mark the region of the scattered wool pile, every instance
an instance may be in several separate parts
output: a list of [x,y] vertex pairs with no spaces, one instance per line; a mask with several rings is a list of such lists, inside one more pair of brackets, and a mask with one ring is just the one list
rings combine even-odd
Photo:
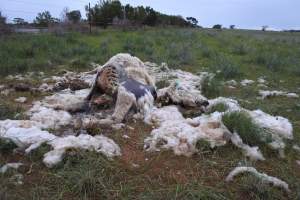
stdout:
[[[177,109],[165,109],[164,107],[160,109],[154,109],[150,118],[150,124],[154,124],[156,129],[153,130],[150,137],[145,140],[145,146],[151,150],[159,150],[158,146],[163,140],[166,144],[159,147],[162,148],[172,149],[176,154],[191,155],[191,152],[195,152],[195,140],[205,138],[203,135],[199,134],[199,129],[195,131],[195,127],[190,126],[198,126],[197,120],[201,118],[214,118],[214,123],[222,125],[223,133],[226,133],[224,125],[222,123],[222,115],[225,113],[239,111],[244,111],[249,114],[256,124],[262,128],[270,130],[272,135],[273,142],[268,145],[272,148],[278,149],[281,154],[281,150],[285,148],[282,138],[292,139],[292,125],[288,120],[282,117],[269,115],[259,110],[253,111],[248,110],[241,107],[236,100],[220,97],[219,98],[208,100],[209,104],[205,109],[209,113],[214,106],[221,103],[225,105],[226,111],[223,113],[216,112],[208,115],[204,115],[197,118],[185,120]],[[201,84],[205,76],[206,77],[213,77],[213,75],[207,73],[203,73],[199,76],[179,70],[170,70],[165,63],[160,66],[152,63],[145,63],[150,74],[160,81],[168,80],[171,85],[158,91],[158,98],[163,94],[171,94],[167,96],[180,97],[189,97],[186,99],[193,100],[198,96],[202,96],[201,91]],[[229,137],[232,143],[243,150],[244,154],[254,160],[265,160],[258,147],[251,147],[243,143],[241,139],[237,134],[231,133],[231,138]],[[176,87],[178,84],[188,88],[185,90],[181,90],[180,96],[177,92],[172,93],[167,91],[172,87]],[[241,84],[251,84],[255,82],[251,80],[244,80]],[[223,142],[228,141],[227,134],[223,134]],[[207,121],[203,120],[202,123],[208,125]],[[209,138],[214,138],[211,134]],[[205,139],[209,141],[208,137]]]
[[209,115],[204,115],[191,119],[185,119],[175,106],[168,106],[152,111],[149,123],[155,126],[155,128],[149,137],[145,139],[145,148],[149,151],[158,151],[160,148],[165,149],[172,149],[176,155],[182,155],[189,156],[198,151],[196,145],[199,140],[204,140],[210,143],[210,146],[213,147],[225,145],[230,139],[234,145],[242,149],[245,155],[246,156],[253,160],[265,160],[258,147],[251,147],[243,143],[240,137],[236,133],[232,135],[222,122],[222,113],[218,112],[215,112]]
[[73,118],[71,114],[64,110],[73,110],[73,108],[78,107],[84,100],[89,90],[81,90],[74,92],[67,90],[61,92],[45,98],[44,100],[35,102],[32,108],[27,113],[31,120],[6,120],[0,121],[0,138],[4,138],[9,139],[15,143],[19,147],[23,149],[28,153],[37,148],[43,143],[47,143],[53,147],[53,151],[48,152],[45,156],[44,163],[50,167],[62,160],[64,153],[68,148],[77,148],[81,149],[94,150],[107,156],[108,157],[116,156],[120,155],[120,148],[110,139],[103,136],[97,136],[81,135],[77,137],[72,136],[64,137],[58,137],[42,129],[51,129],[55,130],[62,126],[71,125],[73,121]]
[[257,79],[257,82],[261,84],[265,84],[267,81],[262,77],[261,77]]
[[29,153],[33,150],[39,147],[41,144],[46,143],[52,146],[53,150],[45,154],[44,163],[49,167],[53,166],[61,161],[66,150],[72,148],[91,150],[101,153],[108,157],[111,157],[120,155],[120,148],[112,140],[108,138],[103,136],[99,136],[81,135],[77,137],[73,136],[62,137],[58,137],[52,134],[47,131],[42,131],[40,126],[44,126],[37,122],[32,121],[12,120],[6,120],[4,121],[0,121],[0,137],[12,140],[17,146],[22,148],[26,148],[25,152]]
[[235,80],[231,80],[224,83],[229,87],[227,88],[234,89],[235,89],[238,84]]
[[152,131],[150,137],[145,139],[145,148],[149,151],[157,151],[161,148],[166,149],[172,149],[176,155],[181,155],[190,156],[197,151],[196,145],[199,140],[205,140],[210,143],[211,147],[220,146],[226,144],[226,134],[229,134],[227,130],[218,119],[218,113],[216,113],[216,116],[202,116],[197,119],[197,121],[193,120],[186,120],[178,110],[176,106],[169,106],[154,110],[149,118],[149,122],[157,128]]
[[53,76],[50,78],[46,78],[42,80],[45,82],[55,82],[53,83],[45,83],[41,84],[37,90],[43,92],[49,92],[66,89],[70,89],[75,90],[88,88],[92,85],[96,75],[85,73],[79,73],[71,72],[67,71],[63,76]]
[[256,82],[252,80],[244,79],[246,80],[242,80],[241,83],[242,86],[247,86],[252,84]]
[[69,125],[72,120],[72,118],[71,114],[65,111],[59,110],[55,110],[52,108],[47,107],[43,106],[41,102],[35,102],[33,107],[27,112],[27,115],[30,116],[30,120],[35,122],[39,122],[40,123],[42,128],[46,129],[48,128],[52,129],[56,129],[62,126]]
[[186,107],[199,107],[203,105],[207,105],[207,99],[203,96],[202,96],[200,91],[190,87],[186,87],[186,84],[179,82],[173,82],[169,87],[158,90],[157,96],[158,95],[159,102],[172,103],[170,104],[182,105]]
[[267,174],[258,172],[255,168],[251,167],[236,167],[236,168],[232,170],[226,178],[225,180],[228,182],[233,181],[234,177],[241,173],[248,172],[252,174],[258,178],[263,182],[269,184],[271,184],[276,187],[283,188],[285,191],[290,192],[290,191],[289,187],[287,183],[275,177],[269,176]]
[[259,94],[263,100],[264,99],[270,97],[280,96],[284,96],[290,98],[299,98],[299,95],[295,93],[290,93],[282,91],[278,91],[274,90],[275,91],[269,91],[261,90],[260,89]]
[[265,129],[271,130],[274,133],[278,134],[280,137],[289,139],[293,139],[293,129],[292,125],[289,121],[289,120],[280,116],[275,116],[275,117],[263,112],[264,111],[258,110],[254,110],[256,111],[248,111],[248,112],[257,125],[258,124],[261,127]]
[[69,136],[60,138],[59,137],[47,143],[53,147],[53,150],[45,154],[44,157],[43,161],[46,165],[48,167],[52,167],[56,165],[60,162],[61,162],[65,153],[68,149],[82,149],[94,151],[101,153],[110,158],[115,156],[119,156],[121,155],[121,151],[118,145],[112,140],[106,137],[101,135],[93,136],[82,134],[77,137],[73,136]]
[[15,143],[18,147],[23,148],[28,148],[24,151],[29,152],[36,148],[45,142],[50,141],[56,138],[57,137],[52,134],[51,134],[47,131],[42,131],[43,124],[42,124],[38,122],[26,120],[3,120],[5,121],[0,121],[0,137],[9,139]]
[[157,91],[159,101],[165,102],[164,101],[189,107],[198,107],[204,104],[208,100],[201,94],[201,84],[206,77],[211,78],[215,75],[205,72],[201,73],[199,76],[191,73],[180,70],[175,70],[169,69],[165,63],[162,63],[161,66],[155,65],[157,64],[147,62],[145,64],[150,74],[155,78],[157,82],[166,81],[170,84],[169,86],[161,89]]
[[47,97],[41,101],[42,105],[50,108],[67,111],[73,112],[82,109],[84,106],[85,101],[84,101],[89,92],[89,89],[78,90],[76,91],[72,91],[69,89],[65,89],[67,90],[64,90]]
[[258,147],[251,147],[248,145],[244,144],[242,140],[238,134],[236,133],[234,133],[231,138],[231,142],[236,146],[242,149],[245,156],[249,157],[250,159],[255,161],[256,160],[265,160],[264,156],[263,156]]
[[227,109],[224,113],[239,111],[243,111],[249,114],[249,115],[256,124],[260,127],[264,129],[269,131],[272,136],[272,142],[268,144],[271,148],[279,150],[280,155],[283,157],[283,150],[285,147],[285,145],[283,141],[284,138],[289,139],[293,139],[293,129],[292,125],[289,120],[280,116],[272,116],[260,110],[256,110],[252,111],[242,108],[240,106],[236,100],[229,99],[227,98],[220,97],[209,101],[210,105],[207,107],[208,111],[214,106],[221,103],[225,105],[226,105]]
[[26,97],[18,97],[20,98],[16,98],[15,101],[16,102],[20,103],[24,103],[28,100],[27,99]]
[[2,91],[5,87],[5,85],[0,85],[0,91]]
[[237,86],[238,83],[234,80],[229,80],[231,81],[227,81],[226,84],[233,86]]
[[[257,147],[251,147],[243,143],[243,142],[237,133],[229,133],[229,132],[222,122],[222,115],[225,113],[239,111],[246,111],[249,115],[259,127],[270,130],[272,135],[272,142],[268,144],[271,148],[279,150],[280,155],[285,147],[282,138],[293,139],[292,127],[291,123],[285,118],[278,116],[275,117],[267,114],[259,110],[252,111],[241,108],[237,101],[229,98],[220,97],[215,99],[209,100],[209,106],[207,107],[207,111],[211,110],[213,106],[221,103],[225,105],[227,109],[224,113],[216,112],[191,119],[184,119],[183,117],[176,107],[172,106],[166,107],[159,109],[154,109],[151,115],[149,123],[155,126],[156,129],[153,130],[150,137],[146,138],[145,143],[145,147],[153,151],[157,150],[160,148],[169,149],[173,149],[174,153],[178,155],[185,155],[189,156],[197,151],[195,147],[198,140],[203,139],[209,142],[213,148],[215,142],[219,145],[224,144],[229,140],[236,146],[242,149],[245,155],[246,156],[253,160],[263,160],[265,159]],[[166,143],[159,147],[162,142]],[[210,131],[213,134],[209,134]]]
[[4,165],[0,168],[0,173],[4,174],[5,172],[6,174],[7,170],[12,169],[17,169],[24,164],[20,163],[8,163]]

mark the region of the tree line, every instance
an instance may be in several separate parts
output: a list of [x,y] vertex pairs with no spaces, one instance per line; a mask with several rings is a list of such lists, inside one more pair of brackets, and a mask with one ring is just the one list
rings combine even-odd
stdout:
[[118,23],[128,24],[133,25],[138,25],[157,26],[162,25],[185,26],[197,26],[198,22],[195,18],[189,17],[185,19],[181,16],[175,16],[163,14],[154,10],[154,9],[148,6],[147,7],[141,6],[134,7],[129,4],[123,6],[120,1],[116,0],[101,0],[93,6],[95,7],[90,8],[87,6],[85,7],[87,14],[88,21],[97,26],[101,26],[106,27],[111,24]]

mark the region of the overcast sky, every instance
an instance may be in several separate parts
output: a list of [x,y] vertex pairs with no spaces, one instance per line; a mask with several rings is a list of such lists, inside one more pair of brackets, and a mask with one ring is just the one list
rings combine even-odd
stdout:
[[[260,29],[262,25],[267,25],[273,29],[279,30],[284,29],[300,29],[300,0],[122,0],[122,4],[129,3],[135,6],[139,5],[150,6],[156,10],[167,14],[180,15],[187,17],[192,16],[198,18],[200,26],[209,27],[215,24],[221,24],[227,27],[232,24],[233,24],[240,28]],[[0,9],[4,15],[8,17],[9,21],[16,17],[20,17],[25,19],[28,21],[32,21],[38,13],[44,10],[49,10],[54,17],[59,17],[61,12],[64,7],[68,7],[70,10],[79,9],[82,11],[82,15],[85,16],[84,5],[88,4],[89,0],[6,0],[0,0]],[[90,0],[92,6],[98,0]]]

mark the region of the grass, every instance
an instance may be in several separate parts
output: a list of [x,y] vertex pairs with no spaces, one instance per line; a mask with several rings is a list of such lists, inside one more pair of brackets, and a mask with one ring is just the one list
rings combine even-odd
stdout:
[[[246,78],[254,80],[265,75],[270,90],[275,89],[299,93],[300,38],[298,33],[286,33],[234,30],[188,29],[170,28],[166,29],[147,28],[131,31],[102,30],[92,35],[75,33],[60,35],[42,34],[38,35],[20,34],[0,37],[0,84],[8,85],[13,84],[2,77],[11,74],[45,71],[46,75],[58,75],[60,71],[67,69],[75,71],[89,71],[91,62],[102,64],[118,52],[129,52],[145,61],[150,61],[158,63],[167,62],[170,68],[178,68],[195,73],[201,71],[215,72],[220,71],[214,78],[205,80],[203,84],[203,94],[209,98],[220,96],[236,98],[243,107],[251,110],[260,109],[270,114],[284,116],[293,123],[295,139],[288,145],[285,159],[280,158],[272,151],[265,162],[250,163],[258,170],[286,181],[290,185],[292,193],[288,195],[277,189],[264,185],[252,177],[242,176],[229,184],[223,181],[230,171],[245,160],[244,155],[230,144],[213,150],[204,142],[200,141],[197,146],[201,152],[190,158],[174,156],[172,152],[162,152],[148,153],[143,150],[143,141],[150,132],[152,127],[141,126],[140,123],[130,124],[135,130],[123,130],[113,133],[100,130],[101,133],[106,134],[119,144],[122,150],[122,156],[113,160],[109,160],[94,152],[70,150],[62,164],[53,169],[47,169],[41,161],[44,153],[50,149],[44,145],[28,156],[21,156],[13,153],[14,146],[0,140],[0,164],[11,162],[21,162],[25,164],[24,185],[16,186],[10,183],[11,173],[0,176],[0,199],[242,199],[296,199],[300,197],[300,181],[299,167],[295,163],[300,157],[291,147],[294,143],[300,144],[300,117],[299,100],[281,97],[263,100],[256,99],[259,89],[256,83],[246,88],[237,85],[236,89],[229,89],[224,85],[224,81],[232,79],[239,81]],[[24,119],[23,112],[27,110],[32,101],[43,97],[36,95],[18,92],[5,96],[0,94],[0,119]],[[243,113],[234,113],[223,118],[227,127],[238,132],[244,141],[250,144],[264,144],[268,139],[260,136],[265,134]],[[13,99],[23,95],[29,99],[27,104],[16,104]],[[218,103],[211,111],[225,111],[227,106]],[[39,85],[43,79],[33,78],[34,85]],[[167,85],[165,80],[157,85],[162,88]],[[122,138],[124,134],[130,136],[129,140]],[[132,164],[139,164],[136,169]]]
[[0,137],[0,152],[4,154],[12,153],[13,149],[17,148],[17,146],[11,141],[7,139],[1,139]]
[[201,90],[204,96],[208,98],[215,98],[219,96],[221,92],[221,87],[222,89],[221,83],[218,79],[209,77],[205,77],[202,82],[201,85]]
[[216,104],[211,107],[209,112],[212,113],[217,111],[218,112],[226,112],[224,111],[228,110],[228,108],[227,104],[223,103],[219,103],[217,104]]
[[235,132],[240,136],[244,143],[245,143],[252,146],[261,145],[272,142],[272,140],[271,136],[267,131],[260,128],[255,124],[250,116],[245,112],[241,111],[237,111],[237,112],[226,113],[222,116],[222,120],[224,124],[231,132]]

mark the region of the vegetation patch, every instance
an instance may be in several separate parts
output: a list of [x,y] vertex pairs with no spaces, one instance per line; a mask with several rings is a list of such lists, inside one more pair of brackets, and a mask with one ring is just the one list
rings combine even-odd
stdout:
[[217,76],[222,77],[220,78],[228,79],[235,78],[242,75],[240,68],[238,68],[236,64],[229,59],[223,55],[218,55],[213,58],[212,70],[213,68],[215,72],[218,72]]
[[0,152],[4,154],[12,153],[12,152],[16,147],[17,149],[17,145],[15,145],[15,143],[8,139],[6,139],[0,138]]
[[218,112],[224,112],[229,109],[228,108],[227,104],[223,103],[219,103],[214,105],[213,105],[210,109],[209,113]]
[[222,118],[222,120],[224,124],[231,132],[235,132],[242,138],[243,142],[251,146],[261,145],[262,146],[272,141],[272,138],[270,134],[269,134],[264,130],[259,127],[255,124],[250,116],[245,112],[241,111],[239,111],[235,112],[225,113]]
[[219,96],[220,96],[222,86],[220,81],[214,78],[209,77],[205,77],[202,82],[201,85],[201,90],[204,96],[208,98],[215,98]]

